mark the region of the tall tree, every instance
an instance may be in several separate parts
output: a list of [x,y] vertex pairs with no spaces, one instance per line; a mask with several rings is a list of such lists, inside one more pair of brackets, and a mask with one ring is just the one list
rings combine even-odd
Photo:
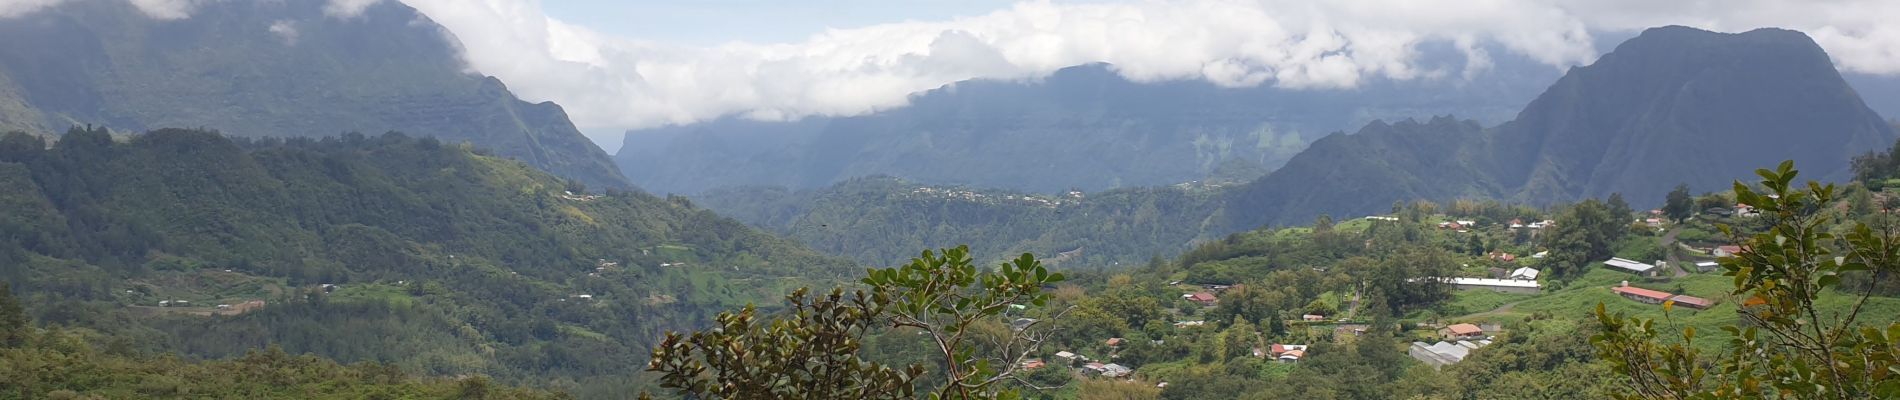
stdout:
[[1693,196],[1690,194],[1689,187],[1685,184],[1680,184],[1667,195],[1663,210],[1666,216],[1679,223],[1692,216],[1695,203]]
[[900,268],[872,269],[861,282],[871,289],[846,296],[841,288],[816,301],[806,300],[802,289],[789,298],[794,313],[762,324],[755,322],[754,307],[718,316],[719,327],[687,335],[669,334],[653,353],[648,370],[662,373],[661,385],[691,399],[745,399],[912,398],[916,395],[914,386],[925,370],[918,364],[901,371],[865,361],[858,355],[864,334],[876,327],[917,331],[930,340],[942,384],[930,392],[930,398],[947,399],[1017,398],[1018,394],[998,384],[1007,381],[1034,386],[1016,375],[1020,362],[1037,351],[1052,332],[1032,324],[991,347],[997,354],[977,354],[977,323],[994,318],[1016,304],[1044,305],[1048,297],[1041,287],[1065,280],[1061,274],[1049,271],[1028,253],[989,272],[981,272],[971,262],[968,246],[927,252]]
[[[1595,312],[1602,332],[1591,338],[1599,356],[1608,361],[1634,392],[1616,396],[1631,399],[1900,399],[1900,323],[1888,322],[1884,330],[1857,322],[1862,306],[1872,294],[1876,281],[1844,288],[1842,274],[1870,274],[1883,278],[1900,271],[1900,229],[1884,223],[1878,231],[1861,222],[1839,237],[1831,232],[1834,220],[1824,209],[1837,200],[1836,186],[1811,182],[1804,188],[1791,185],[1797,174],[1790,160],[1774,170],[1758,170],[1768,193],[1758,194],[1738,181],[1733,187],[1739,201],[1759,209],[1776,224],[1762,233],[1745,236],[1723,224],[1720,228],[1748,250],[1719,261],[1733,281],[1732,293],[1741,303],[1737,310],[1743,322],[1721,328],[1730,335],[1723,355],[1706,359],[1697,345],[1698,335],[1693,326],[1683,329],[1678,338],[1659,339],[1663,334],[1653,320],[1609,314],[1601,303]],[[1853,303],[1845,313],[1822,313],[1816,305],[1823,292],[1845,292]],[[1665,302],[1665,316],[1674,302]]]
[[24,309],[16,298],[12,294],[8,284],[0,281],[0,347],[19,347],[24,343],[30,329],[30,321],[26,315]]
[[1544,244],[1550,251],[1547,264],[1557,278],[1568,278],[1580,275],[1592,264],[1608,258],[1612,255],[1611,245],[1627,233],[1626,222],[1612,217],[1608,207],[1593,198],[1577,204],[1559,216],[1548,234],[1544,236]]

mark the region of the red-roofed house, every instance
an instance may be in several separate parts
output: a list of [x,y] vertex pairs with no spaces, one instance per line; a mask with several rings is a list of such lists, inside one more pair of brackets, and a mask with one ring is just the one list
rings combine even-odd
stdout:
[[1217,302],[1217,297],[1210,293],[1202,292],[1198,292],[1196,293],[1183,295],[1183,298],[1204,305],[1212,305]]
[[1717,257],[1730,257],[1739,254],[1742,250],[1741,246],[1732,245],[1718,246],[1712,253]]
[[1660,304],[1674,296],[1673,294],[1665,292],[1629,286],[1625,281],[1622,286],[1612,288],[1613,291],[1624,297],[1641,302],[1651,304]]
[[1474,324],[1464,323],[1447,326],[1439,330],[1440,335],[1447,340],[1461,340],[1484,339],[1484,334],[1483,329]]
[[1111,338],[1106,340],[1105,344],[1110,347],[1117,347],[1123,343],[1123,338]]

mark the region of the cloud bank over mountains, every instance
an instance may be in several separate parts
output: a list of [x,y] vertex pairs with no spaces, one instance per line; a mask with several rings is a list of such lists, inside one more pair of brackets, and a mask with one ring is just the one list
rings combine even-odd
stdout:
[[[1063,67],[1092,62],[1110,62],[1120,74],[1134,81],[1201,80],[1229,87],[1271,86],[1316,90],[1351,89],[1371,80],[1466,79],[1490,66],[1488,49],[1502,49],[1557,68],[1588,63],[1603,49],[1593,48],[1592,34],[1675,24],[1728,32],[1774,26],[1805,31],[1828,50],[1843,71],[1900,75],[1900,12],[1900,2],[1888,0],[1689,0],[1660,2],[1644,0],[1472,0],[1425,2],[1398,0],[1342,0],[1332,1],[1254,0],[1148,1],[1070,3],[1030,1],[985,14],[935,21],[912,21],[829,29],[796,43],[728,43],[715,46],[686,46],[610,36],[548,17],[537,0],[401,0],[443,25],[462,41],[472,71],[499,77],[525,99],[558,101],[583,128],[605,136],[621,129],[688,123],[732,115],[771,120],[817,115],[857,115],[906,105],[908,94],[971,78],[1034,79]],[[186,19],[195,7],[211,0],[128,0],[154,19]],[[1457,71],[1420,65],[1420,44],[1448,43],[1468,60]],[[380,0],[329,0],[325,13],[334,18],[353,18]],[[19,16],[65,0],[0,0],[0,17]]]

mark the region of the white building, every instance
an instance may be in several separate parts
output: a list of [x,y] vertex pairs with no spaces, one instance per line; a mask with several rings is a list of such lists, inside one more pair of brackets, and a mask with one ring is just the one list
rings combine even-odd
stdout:
[[1658,269],[1655,265],[1643,263],[1631,260],[1614,257],[1602,263],[1613,268],[1636,274],[1642,276],[1653,276],[1657,273]]
[[1467,357],[1471,351],[1485,346],[1492,342],[1488,340],[1468,341],[1461,340],[1456,342],[1447,342],[1441,341],[1429,345],[1423,342],[1414,342],[1408,350],[1408,355],[1422,362],[1435,368],[1456,363]]
[[1510,273],[1509,277],[1512,279],[1521,280],[1529,280],[1534,281],[1538,278],[1540,271],[1534,268],[1526,267],[1520,267]]
[[1507,293],[1536,294],[1541,292],[1541,285],[1534,280],[1498,279],[1472,278],[1452,278],[1448,281],[1457,289],[1462,290],[1485,289]]

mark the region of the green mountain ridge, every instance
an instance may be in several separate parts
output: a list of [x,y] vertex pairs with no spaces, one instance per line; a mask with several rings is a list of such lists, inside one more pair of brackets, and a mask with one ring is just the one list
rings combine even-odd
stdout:
[[124,1],[73,0],[0,22],[0,73],[0,131],[19,130],[53,136],[71,126],[96,123],[124,133],[171,127],[206,127],[237,134],[288,137],[329,136],[351,131],[374,133],[398,131],[472,143],[561,176],[604,188],[631,188],[607,154],[580,133],[558,104],[522,102],[496,78],[468,74],[456,39],[417,11],[394,1],[377,2],[355,18],[326,16],[320,0],[202,2],[188,19],[166,20],[151,18]]
[[[1264,211],[1239,215],[1232,228],[1304,222],[1319,214],[1364,215],[1385,211],[1392,202],[1417,199],[1494,198],[1539,205],[1618,193],[1645,202],[1656,202],[1678,182],[1705,191],[1722,189],[1751,168],[1793,158],[1819,179],[1839,182],[1851,177],[1847,162],[1853,155],[1884,147],[1896,137],[1895,130],[1864,104],[1841,77],[1820,47],[1799,31],[1761,29],[1739,34],[1716,33],[1683,27],[1651,28],[1588,66],[1574,68],[1510,122],[1486,129],[1445,117],[1422,123],[1373,124],[1353,135],[1336,135],[1317,141],[1283,168],[1233,192],[1230,207]],[[1770,148],[1759,143],[1790,143]]]
[[665,330],[701,327],[716,312],[754,302],[769,303],[793,285],[829,284],[856,271],[850,265],[679,201],[634,192],[570,193],[569,182],[474,148],[396,134],[314,139],[232,139],[205,131],[163,130],[133,136],[119,144],[104,130],[74,130],[49,149],[35,136],[15,134],[0,136],[0,185],[10,188],[0,200],[0,280],[10,283],[42,324],[99,330],[122,353],[178,352],[191,357],[230,358],[269,344],[347,362],[380,361],[423,376],[490,375],[505,383],[564,390],[586,398],[624,398],[632,394],[651,343]]

